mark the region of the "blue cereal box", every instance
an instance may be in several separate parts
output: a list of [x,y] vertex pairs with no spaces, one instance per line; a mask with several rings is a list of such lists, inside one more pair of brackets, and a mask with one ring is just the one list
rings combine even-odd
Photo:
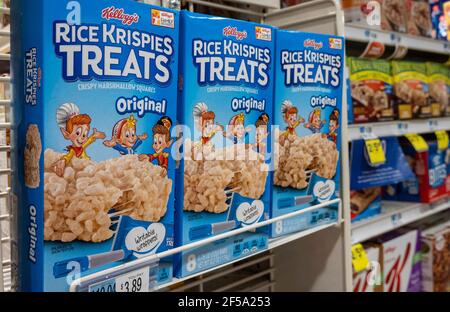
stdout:
[[[173,141],[172,130],[176,123],[178,60],[178,13],[130,1],[48,0],[15,0],[12,9],[12,28],[14,91],[13,100],[17,135],[14,192],[19,203],[21,289],[28,291],[66,291],[74,279],[153,253],[172,248],[174,237],[174,189],[175,163],[169,152]],[[172,275],[171,265],[162,264],[157,280],[169,280]]]
[[[180,19],[180,51],[184,52],[180,59],[180,103],[178,113],[183,135],[182,157],[177,174],[176,221],[176,245],[183,245],[255,223],[267,218],[270,204],[270,175],[269,168],[271,143],[268,138],[272,121],[274,31],[271,27],[240,21],[191,13],[182,11]],[[267,235],[260,233],[247,233],[218,241],[203,247],[179,253],[175,271],[177,276],[184,276],[228,262],[263,249],[267,247]]]
[[[274,108],[274,123],[277,128],[275,135],[276,149],[276,167],[274,173],[271,218],[275,217],[337,198],[339,194],[340,173],[339,162],[339,153],[341,145],[341,117],[344,63],[344,39],[340,37],[281,30],[277,30],[276,39],[276,74]],[[310,222],[309,217],[312,213],[305,214],[273,223],[270,232],[272,237],[306,229],[317,224]],[[321,223],[331,222],[337,219],[337,205],[317,210],[326,217],[321,219]]]

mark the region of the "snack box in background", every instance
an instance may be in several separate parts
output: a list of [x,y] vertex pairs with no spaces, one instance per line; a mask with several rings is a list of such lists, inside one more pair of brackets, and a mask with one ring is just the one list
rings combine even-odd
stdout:
[[[177,174],[176,215],[177,219],[176,246],[184,245],[213,235],[249,225],[268,218],[271,192],[271,175],[269,168],[271,149],[271,133],[272,115],[275,32],[271,27],[248,22],[210,16],[183,11],[181,15],[180,42],[182,54],[180,66],[180,99],[179,122],[186,127],[183,131],[183,158],[180,162]],[[247,233],[221,240],[209,245],[177,254],[176,274],[179,278],[267,248],[267,233]]]
[[431,103],[428,92],[429,93],[427,71],[426,64],[422,62],[398,61],[391,61],[393,79],[394,83],[394,90],[396,105],[398,119],[427,118],[431,116]]
[[[276,152],[273,186],[271,218],[331,200],[339,197],[340,183],[339,153],[341,144],[341,120],[344,61],[344,39],[339,37],[282,30],[276,30],[276,76],[274,113]],[[304,229],[304,216],[299,215],[273,224],[270,231],[271,236],[278,236]],[[322,219],[323,222],[331,222],[336,220],[337,204],[326,209],[331,218]],[[294,47],[291,42],[297,42]]]
[[392,84],[391,67],[389,62],[384,60],[376,60],[353,58],[348,58],[348,64],[350,73],[351,93],[351,98],[353,117],[354,123],[366,122],[383,121],[393,120],[395,117],[393,88]]
[[445,19],[443,4],[449,0],[429,0],[431,20],[432,26],[432,31],[431,35],[433,39],[447,40],[447,28],[446,17]]
[[430,9],[429,0],[405,0],[407,12],[407,33],[412,35],[419,36],[432,37],[432,25]]
[[450,223],[448,220],[447,222],[436,224],[428,228],[421,232],[422,271],[422,291],[429,292],[445,292],[450,278],[450,249],[448,248],[450,245]]
[[[174,229],[174,161],[170,155],[171,129],[176,121],[178,48],[178,12],[129,1],[95,1],[81,0],[74,2],[43,0],[17,0],[12,3],[12,29],[14,88],[14,113],[18,134],[16,144],[14,190],[19,203],[20,259],[21,289],[25,291],[67,291],[75,274],[86,275],[149,254],[172,248]],[[173,274],[169,263],[158,275],[168,281]]]
[[448,82],[450,74],[450,69],[444,65],[436,63],[428,62],[426,64],[427,68],[427,72],[429,83],[429,93],[431,101],[432,117],[437,117],[444,116],[448,110],[449,101],[450,97],[449,92]]
[[397,188],[397,199],[403,201],[409,201],[427,203],[432,203],[438,201],[447,197],[446,188],[447,171],[445,161],[446,150],[439,150],[434,134],[425,137],[428,145],[428,150],[419,152],[415,149],[407,139],[403,137],[400,140],[403,151],[405,154],[408,162],[416,175],[415,179],[407,180],[398,184]]
[[391,31],[405,32],[408,18],[407,5],[406,1],[400,0],[377,0],[373,1],[367,0],[342,0],[342,9],[344,10],[345,22],[366,27]]
[[376,240],[382,254],[383,282],[383,292],[417,292],[421,291],[421,271],[419,230],[400,229],[387,233]]
[[352,222],[353,222],[368,218],[373,217],[381,213],[381,187],[374,187],[358,190],[354,190],[350,192],[350,200],[351,218]]
[[359,272],[353,272],[353,292],[383,292],[383,285],[381,281],[382,265],[382,257],[380,250],[380,246],[375,244],[367,243],[363,245],[363,246],[369,261],[369,268]]

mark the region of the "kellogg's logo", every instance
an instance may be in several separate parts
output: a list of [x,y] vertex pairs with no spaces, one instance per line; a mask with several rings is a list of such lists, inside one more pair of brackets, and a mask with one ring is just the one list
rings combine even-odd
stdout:
[[152,9],[151,12],[151,21],[152,25],[166,27],[170,28],[174,28],[175,26],[175,18],[174,13],[170,12],[163,11],[156,9]]
[[116,8],[113,6],[109,7],[102,10],[102,14],[101,17],[107,20],[114,19],[119,20],[121,21],[123,25],[132,25],[133,23],[137,23],[139,20],[139,15],[136,13],[132,14],[128,14],[124,13],[124,9],[122,8]]
[[255,26],[255,35],[257,40],[271,41],[272,39],[272,35],[271,37],[272,31],[272,29],[270,28],[259,26]]
[[304,46],[305,48],[310,47],[316,50],[318,50],[322,48],[323,47],[323,43],[321,42],[317,42],[313,39],[306,39],[304,42]]
[[234,37],[238,40],[242,40],[246,38],[247,38],[247,33],[244,29],[244,31],[239,31],[238,32],[237,27],[226,26],[228,27],[223,28],[223,35],[227,37],[232,36],[230,37]]

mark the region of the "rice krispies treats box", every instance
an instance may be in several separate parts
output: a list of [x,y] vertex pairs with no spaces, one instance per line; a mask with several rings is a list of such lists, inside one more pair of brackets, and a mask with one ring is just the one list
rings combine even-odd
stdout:
[[447,85],[450,73],[450,69],[442,64],[430,62],[426,62],[427,69],[427,73],[429,81],[429,91],[431,102],[431,107],[432,117],[436,117],[445,116],[448,109],[449,101],[450,98],[448,85]]
[[389,62],[384,60],[374,60],[354,58],[348,58],[350,74],[351,88],[351,100],[354,123],[366,122],[383,121],[393,120],[395,117],[393,88],[392,84],[391,67]]
[[[18,0],[13,2],[13,35],[14,114],[17,129],[15,178],[16,184],[14,190],[19,202],[20,238],[20,272],[21,289],[28,291],[67,291],[73,279],[153,253],[172,248],[174,229],[174,176],[175,164],[169,152],[173,140],[171,134],[176,118],[178,54],[178,13],[130,1],[94,1]],[[161,264],[159,280],[172,278],[171,265]]]
[[[340,170],[339,166],[341,135],[342,84],[344,65],[344,39],[340,37],[282,30],[277,30],[276,76],[274,112],[275,134],[275,168],[274,173],[271,218],[301,209],[339,197]],[[305,229],[315,225],[308,221],[310,213],[279,221],[271,225],[270,233],[273,237]],[[336,207],[332,206],[320,210],[324,217],[320,223],[336,221],[337,216]]]
[[397,115],[398,119],[427,118],[431,116],[431,101],[429,97],[428,79],[427,74],[426,63],[405,61],[393,61],[391,62],[394,85],[394,91],[396,102]]
[[[180,60],[180,102],[178,114],[182,130],[182,156],[177,173],[176,212],[176,246],[183,245],[267,219],[269,214],[271,188],[269,167],[271,146],[270,135],[272,120],[272,110],[275,33],[271,27],[247,22],[192,13],[182,11],[181,16],[180,51],[184,52]],[[213,267],[267,248],[267,233],[246,233],[228,238],[178,254],[175,269],[176,276],[184,276]]]

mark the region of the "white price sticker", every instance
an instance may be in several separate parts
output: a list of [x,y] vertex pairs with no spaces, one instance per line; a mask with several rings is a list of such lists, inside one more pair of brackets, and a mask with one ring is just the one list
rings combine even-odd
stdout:
[[396,226],[402,223],[402,215],[401,213],[397,213],[391,216],[391,220],[393,225]]
[[144,267],[144,268],[137,270],[131,272],[120,276],[116,278],[116,292],[149,292],[149,267]]
[[439,121],[435,119],[430,119],[428,122],[430,132],[431,131],[433,131],[439,128]]
[[399,122],[397,125],[398,134],[402,135],[406,133],[408,133],[409,127],[409,126],[408,122]]

